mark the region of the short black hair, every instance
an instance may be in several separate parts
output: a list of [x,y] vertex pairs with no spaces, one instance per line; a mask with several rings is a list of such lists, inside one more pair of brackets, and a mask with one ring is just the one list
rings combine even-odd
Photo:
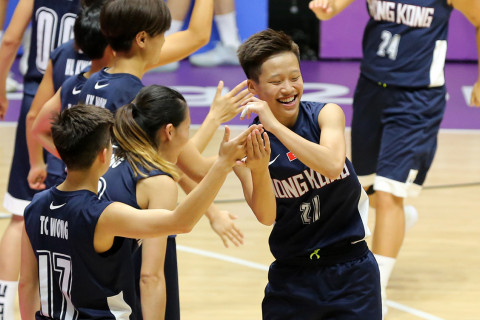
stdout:
[[248,79],[253,79],[256,83],[261,73],[261,66],[271,56],[285,52],[293,52],[300,63],[300,54],[298,45],[288,35],[281,31],[277,31],[269,28],[251,36],[238,48],[237,53],[240,63]]
[[111,0],[106,2],[102,9],[100,17],[100,22],[102,31],[108,42],[114,51],[121,51],[126,52],[130,50],[133,41],[135,37],[139,32],[144,31],[151,37],[164,33],[170,28],[171,20],[170,12],[166,4],[163,0]]
[[53,141],[61,158],[65,163],[68,169],[73,170],[89,169],[99,152],[110,146],[112,135],[111,130],[114,123],[113,114],[107,109],[95,106],[79,104],[63,111],[55,118],[51,128]]
[[102,34],[100,26],[100,13],[104,1],[96,0],[98,1],[91,1],[90,6],[83,7],[76,19],[74,26],[74,33],[75,43],[79,49],[81,49],[91,60],[100,59],[103,57],[106,46],[107,47],[108,43],[104,35]]

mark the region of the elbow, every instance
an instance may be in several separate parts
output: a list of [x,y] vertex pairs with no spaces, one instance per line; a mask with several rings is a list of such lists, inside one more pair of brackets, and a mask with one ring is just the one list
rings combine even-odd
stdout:
[[274,224],[276,217],[276,205],[271,211],[265,214],[262,214],[256,215],[258,221],[262,224],[266,226],[270,226]]
[[178,226],[177,231],[176,230],[175,234],[182,234],[189,233],[193,230],[194,224],[189,224],[191,223],[183,225]]
[[23,39],[18,39],[6,36],[2,38],[2,45],[6,47],[13,48],[18,48],[21,44],[21,40]]
[[345,164],[343,161],[342,163],[338,162],[339,163],[332,164],[332,166],[326,169],[323,174],[326,178],[333,180],[339,178],[344,169]]
[[146,287],[162,285],[164,282],[165,284],[165,279],[164,275],[160,273],[142,272],[140,276],[140,284],[142,287]]

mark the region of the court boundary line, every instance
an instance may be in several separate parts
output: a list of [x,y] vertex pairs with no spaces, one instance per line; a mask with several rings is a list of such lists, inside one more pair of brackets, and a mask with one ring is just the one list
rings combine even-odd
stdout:
[[[269,266],[230,256],[209,251],[190,247],[176,244],[177,250],[198,255],[215,259],[240,265],[255,269],[264,271],[268,271]],[[445,320],[438,317],[422,311],[399,303],[391,300],[387,300],[387,306],[419,317],[426,320]]]

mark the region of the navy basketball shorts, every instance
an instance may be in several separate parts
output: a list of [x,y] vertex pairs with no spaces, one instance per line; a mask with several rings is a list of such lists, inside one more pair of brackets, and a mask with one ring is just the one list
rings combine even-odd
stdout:
[[179,295],[178,272],[177,262],[176,245],[176,241],[175,236],[169,236],[167,240],[166,254],[165,259],[164,269],[166,285],[166,296],[167,294],[166,307],[165,320],[180,320],[180,310]]
[[354,95],[353,110],[353,116],[351,128],[352,144],[352,162],[359,179],[364,187],[373,185],[373,189],[391,193],[398,197],[415,196],[419,194],[433,160],[437,146],[437,136],[446,106],[446,91],[445,86],[432,88],[406,88],[383,86],[360,76]]
[[269,280],[265,290],[265,296],[262,303],[262,314],[264,320],[340,320],[382,320],[380,278],[377,263],[372,253],[368,250],[364,255],[351,261],[329,265],[321,265],[309,264],[298,266],[293,266],[274,262],[270,267],[268,276]]
[[27,179],[30,168],[28,152],[26,141],[26,116],[29,110],[34,97],[34,95],[38,87],[38,83],[28,82],[24,86],[24,95],[22,101],[21,108],[16,131],[13,159],[11,165],[8,186],[4,199],[4,206],[11,214],[23,216],[23,212],[25,208],[30,202],[37,190],[33,190],[29,187]]

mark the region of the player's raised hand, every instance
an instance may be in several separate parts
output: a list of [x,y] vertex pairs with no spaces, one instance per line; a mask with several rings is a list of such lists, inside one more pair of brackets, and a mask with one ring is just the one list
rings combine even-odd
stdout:
[[220,81],[218,85],[215,97],[210,107],[209,116],[213,117],[220,124],[231,120],[244,109],[243,103],[249,98],[253,96],[245,87],[248,80],[245,80],[240,83],[228,93],[222,95],[222,91],[224,87],[223,81]]
[[253,130],[262,130],[262,125],[252,125],[236,137],[230,140],[230,130],[228,126],[225,126],[225,131],[222,143],[221,143],[219,151],[219,159],[221,159],[227,163],[231,164],[232,168],[235,164],[240,165],[244,163],[240,160],[245,157],[246,153],[246,147],[245,147],[248,136]]
[[470,105],[471,106],[479,107],[480,105],[480,83],[478,80],[474,85],[472,89],[472,91]]
[[334,11],[333,10],[332,4],[333,6],[332,0],[313,0],[309,2],[309,9],[313,12],[314,12],[318,19],[323,20]]
[[245,160],[245,165],[253,171],[258,170],[268,169],[268,164],[270,159],[270,155],[271,151],[269,138],[267,133],[263,131],[263,139],[260,131],[256,129],[249,134],[247,139],[246,150],[247,156]]

